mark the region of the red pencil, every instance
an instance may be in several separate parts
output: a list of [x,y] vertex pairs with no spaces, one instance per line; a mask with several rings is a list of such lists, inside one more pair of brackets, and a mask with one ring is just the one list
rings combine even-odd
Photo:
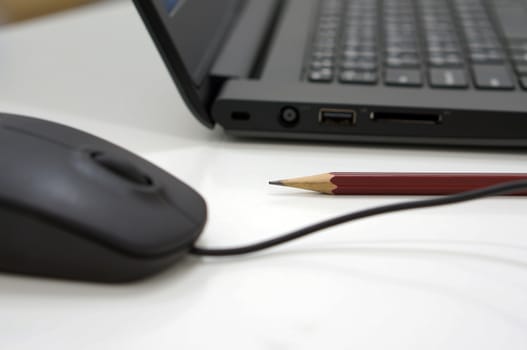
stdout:
[[[444,195],[482,188],[506,182],[518,180],[527,180],[527,174],[495,173],[375,173],[334,172],[319,175],[283,180],[269,182],[270,184],[297,188],[335,195]],[[512,194],[515,195],[527,195],[527,191]]]

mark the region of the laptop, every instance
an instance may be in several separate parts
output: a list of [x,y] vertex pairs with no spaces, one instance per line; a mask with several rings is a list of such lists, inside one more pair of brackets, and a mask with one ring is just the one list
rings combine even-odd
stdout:
[[519,147],[527,146],[527,0],[133,0],[181,94],[196,118],[209,128],[219,124],[227,133],[239,136],[358,142]]

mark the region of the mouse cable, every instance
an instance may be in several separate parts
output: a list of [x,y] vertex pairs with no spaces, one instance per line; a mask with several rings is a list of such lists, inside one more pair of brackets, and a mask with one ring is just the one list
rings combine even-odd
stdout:
[[193,246],[190,251],[191,254],[202,256],[231,256],[247,254],[270,248],[302,237],[327,228],[353,221],[378,215],[413,209],[433,207],[459,203],[483,198],[493,196],[515,193],[523,190],[527,190],[527,180],[507,182],[492,186],[483,188],[435,198],[415,201],[404,202],[375,207],[343,215],[308,226],[287,234],[271,239],[250,245],[232,248],[222,248],[216,249]]

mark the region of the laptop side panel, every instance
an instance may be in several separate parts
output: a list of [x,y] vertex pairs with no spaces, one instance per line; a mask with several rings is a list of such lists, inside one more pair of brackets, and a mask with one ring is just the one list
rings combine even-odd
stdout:
[[[213,112],[218,122],[229,132],[234,134],[285,138],[392,143],[396,142],[457,145],[527,146],[527,93],[521,90],[505,93],[490,91],[459,91],[451,90],[431,91],[426,89],[355,86],[324,85],[301,83],[232,81],[227,84],[214,105]],[[289,107],[297,112],[297,120],[287,114]],[[242,114],[248,117],[243,120],[238,120],[232,116]],[[328,112],[325,119],[323,112]]]

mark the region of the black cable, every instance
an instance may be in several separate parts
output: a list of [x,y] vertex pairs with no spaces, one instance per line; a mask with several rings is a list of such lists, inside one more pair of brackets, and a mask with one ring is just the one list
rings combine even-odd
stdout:
[[527,189],[527,179],[518,181],[508,182],[481,189],[473,190],[451,195],[430,199],[398,203],[367,209],[333,218],[269,240],[241,247],[213,249],[207,248],[202,248],[195,246],[191,248],[190,253],[195,255],[204,256],[230,256],[247,254],[259,251],[285,243],[324,229],[348,222],[383,214],[406,210],[439,206],[464,202],[479,199],[486,197],[514,193]]

